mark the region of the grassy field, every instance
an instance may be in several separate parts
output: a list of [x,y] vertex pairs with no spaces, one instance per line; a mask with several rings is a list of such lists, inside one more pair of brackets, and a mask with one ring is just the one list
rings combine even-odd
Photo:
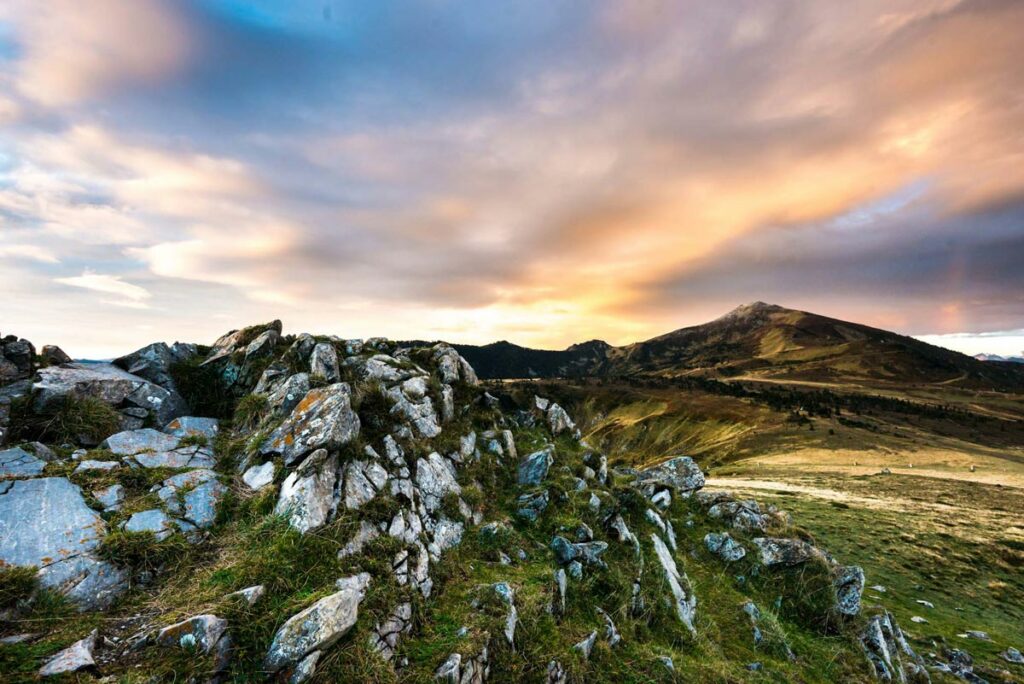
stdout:
[[[870,409],[823,417],[809,410],[780,410],[756,398],[727,396],[713,392],[630,386],[561,386],[561,399],[584,417],[585,439],[608,452],[613,462],[638,465],[681,453],[695,456],[710,473],[712,486],[778,505],[793,514],[795,523],[841,560],[862,565],[872,586],[864,598],[867,606],[880,602],[893,611],[921,654],[940,653],[943,647],[964,649],[974,656],[978,672],[991,681],[1024,682],[1024,667],[1007,663],[998,655],[1009,646],[1024,648],[1024,439],[1024,399],[1018,396],[934,386],[914,386],[901,391],[891,386],[857,387],[802,382],[798,391],[826,391],[912,402],[915,411]],[[970,629],[987,632],[992,641],[963,637]],[[762,381],[791,390],[794,386]]]

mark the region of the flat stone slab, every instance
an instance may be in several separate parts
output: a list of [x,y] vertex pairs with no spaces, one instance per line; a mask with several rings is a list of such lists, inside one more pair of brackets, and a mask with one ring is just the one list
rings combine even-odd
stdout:
[[130,456],[145,452],[164,452],[173,450],[178,446],[179,438],[173,435],[166,434],[151,428],[144,428],[136,430],[130,430],[117,433],[107,438],[101,446],[108,449],[117,456]]
[[118,468],[121,464],[115,461],[83,460],[78,465],[73,472],[78,473],[92,471],[109,471]]
[[175,525],[172,519],[161,509],[151,509],[133,514],[124,525],[123,530],[130,532],[153,532],[158,541],[165,539],[173,533]]
[[219,420],[212,418],[189,416],[183,416],[173,420],[164,427],[163,431],[168,434],[180,438],[191,436],[202,436],[211,441],[216,437],[219,429]]
[[35,477],[41,474],[46,465],[45,461],[40,459],[19,447],[0,451],[0,478]]
[[167,451],[138,453],[130,458],[140,466],[146,468],[170,468],[174,469],[189,468],[212,468],[215,464],[215,460],[210,450],[206,447],[192,446],[186,446]]
[[92,553],[106,533],[106,525],[98,513],[87,506],[79,488],[65,478],[41,478],[0,483],[0,565],[32,566],[39,567],[42,586],[60,591],[85,608],[103,608],[127,587],[126,575],[121,569],[95,558]]

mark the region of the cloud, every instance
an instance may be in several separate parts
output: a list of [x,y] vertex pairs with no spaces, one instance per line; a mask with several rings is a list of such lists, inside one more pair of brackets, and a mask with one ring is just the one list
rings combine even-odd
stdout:
[[124,299],[120,302],[114,302],[121,305],[138,308],[142,307],[144,301],[152,297],[151,293],[143,287],[125,281],[119,276],[93,273],[87,270],[80,276],[56,278],[53,280],[60,284],[118,296]]
[[[908,332],[1007,330],[1024,326],[1018,261],[1024,257],[1022,114],[1014,95],[1024,88],[1021,3],[999,0],[866,0],[841,8],[814,2],[523,1],[500,10],[474,3],[426,3],[397,12],[388,4],[328,0],[329,13],[303,3],[105,2],[100,8],[17,2],[0,10],[8,45],[0,52],[0,230],[4,243],[48,250],[67,272],[134,273],[163,307],[158,310],[89,310],[110,323],[107,343],[121,352],[123,320],[179,335],[216,337],[216,327],[275,317],[322,332],[456,337],[477,342],[500,337],[552,347],[595,336],[623,343],[717,315],[740,302],[765,298]],[[22,309],[13,325],[36,326],[35,317],[60,313],[48,300],[54,263],[22,253],[22,270],[40,277],[13,282],[16,294],[39,305]],[[144,307],[150,299],[103,299]]]
[[21,244],[14,244],[10,245],[0,245],[0,258],[11,258],[26,259],[43,263],[54,264],[59,263],[59,259],[48,249],[37,245]]

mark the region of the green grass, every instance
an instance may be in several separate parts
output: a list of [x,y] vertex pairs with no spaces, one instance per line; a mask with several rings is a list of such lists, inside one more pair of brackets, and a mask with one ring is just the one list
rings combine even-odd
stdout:
[[38,587],[37,572],[36,567],[0,567],[0,611],[15,607],[19,603],[27,602]]
[[42,412],[37,412],[33,409],[31,396],[12,401],[10,420],[10,440],[15,441],[37,441],[56,444],[73,443],[96,444],[120,429],[120,416],[110,405],[96,398],[69,395]]

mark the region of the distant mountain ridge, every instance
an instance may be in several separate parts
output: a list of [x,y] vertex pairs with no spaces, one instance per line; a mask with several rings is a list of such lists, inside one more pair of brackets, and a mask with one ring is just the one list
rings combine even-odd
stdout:
[[762,302],[743,305],[708,323],[683,328],[640,342],[618,347],[599,340],[576,344],[560,351],[531,349],[503,341],[481,346],[453,344],[484,378],[616,377],[631,376],[671,376],[694,375],[801,381],[864,381],[880,383],[947,383],[970,387],[1003,389],[1024,387],[1024,365],[984,361],[892,332]]

